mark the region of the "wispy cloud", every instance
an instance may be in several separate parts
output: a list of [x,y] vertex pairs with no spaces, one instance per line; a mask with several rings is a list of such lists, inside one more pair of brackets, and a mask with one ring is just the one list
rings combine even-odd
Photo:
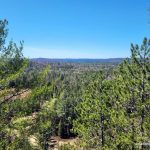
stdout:
[[123,54],[121,49],[111,49],[111,51],[109,51],[109,49],[94,50],[94,49],[89,50],[83,49],[84,50],[66,49],[60,49],[44,48],[40,48],[32,47],[28,46],[30,47],[25,47],[23,52],[26,57],[33,58],[65,58],[112,58],[121,57],[125,57],[129,56],[128,53],[129,53],[129,49],[128,49],[126,54]]

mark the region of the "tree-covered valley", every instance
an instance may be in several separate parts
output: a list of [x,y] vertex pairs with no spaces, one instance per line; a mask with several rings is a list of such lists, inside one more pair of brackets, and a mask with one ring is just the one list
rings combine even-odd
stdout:
[[[35,60],[25,58],[23,54],[23,41],[19,46],[13,41],[7,41],[8,28],[8,24],[7,20],[1,20],[0,23],[0,150],[48,150],[52,149],[69,150],[134,150],[139,149],[146,150],[150,149],[150,39],[146,38],[142,41],[141,45],[131,44],[131,57],[114,62],[58,62],[42,62]],[[61,142],[63,141],[72,141],[70,142]]]

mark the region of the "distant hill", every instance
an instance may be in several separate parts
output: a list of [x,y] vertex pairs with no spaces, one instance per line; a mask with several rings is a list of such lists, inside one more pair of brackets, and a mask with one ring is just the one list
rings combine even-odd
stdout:
[[31,61],[41,63],[118,63],[122,62],[125,58],[115,58],[101,59],[89,59],[85,58],[81,59],[83,58],[79,59],[73,59],[69,58],[61,59],[45,58],[32,58]]

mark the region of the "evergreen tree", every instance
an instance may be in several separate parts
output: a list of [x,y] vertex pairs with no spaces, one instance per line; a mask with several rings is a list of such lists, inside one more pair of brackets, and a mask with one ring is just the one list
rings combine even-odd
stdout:
[[[11,41],[8,45],[9,46],[5,46],[5,42],[7,35],[7,31],[6,27],[8,23],[6,20],[1,20],[0,23],[0,121],[1,119],[0,126],[0,147],[3,149],[9,148],[9,145],[11,145],[12,138],[13,138],[9,132],[11,127],[10,125],[11,119],[15,110],[10,106],[12,106],[10,102],[12,101],[13,97],[17,96],[18,94],[18,90],[15,89],[13,85],[9,86],[12,81],[17,79],[24,71],[28,64],[28,61],[24,58],[22,54],[22,49],[23,47],[22,42],[20,47],[17,47],[17,45]],[[18,140],[17,144],[19,142]]]

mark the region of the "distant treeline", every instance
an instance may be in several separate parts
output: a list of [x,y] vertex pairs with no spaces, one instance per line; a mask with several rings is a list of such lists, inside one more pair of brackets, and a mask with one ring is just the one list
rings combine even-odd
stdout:
[[124,62],[122,61],[126,59],[124,58],[115,58],[101,59],[89,59],[85,58],[81,59],[73,59],[69,58],[61,59],[45,58],[32,58],[31,61],[41,63],[51,63],[58,62],[62,63],[60,62],[69,63],[119,63]]

